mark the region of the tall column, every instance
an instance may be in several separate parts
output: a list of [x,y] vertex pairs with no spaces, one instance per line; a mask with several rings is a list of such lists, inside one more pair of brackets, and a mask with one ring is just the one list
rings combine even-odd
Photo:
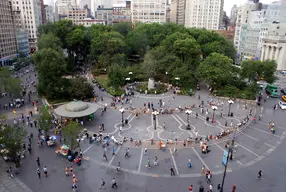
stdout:
[[280,48],[277,46],[276,47],[275,58],[273,59],[277,62],[275,63],[278,63],[278,60]]
[[265,47],[265,50],[266,48],[264,60],[268,60],[269,58],[269,46],[267,44]]
[[263,61],[264,61],[265,52],[265,48],[266,47],[262,46],[262,50],[260,60]]
[[272,60],[273,60],[273,58],[274,46],[269,46],[271,47],[270,52],[269,59]]

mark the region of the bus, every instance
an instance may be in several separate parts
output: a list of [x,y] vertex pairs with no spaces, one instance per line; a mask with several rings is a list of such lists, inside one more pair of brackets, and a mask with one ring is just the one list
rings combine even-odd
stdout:
[[277,97],[275,98],[279,97],[278,88],[278,87],[272,84],[267,84],[266,88],[265,89],[266,93],[269,94],[270,97]]

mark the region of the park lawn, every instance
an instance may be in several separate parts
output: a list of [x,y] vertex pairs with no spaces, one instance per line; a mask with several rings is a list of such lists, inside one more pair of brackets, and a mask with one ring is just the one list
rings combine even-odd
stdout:
[[96,76],[95,79],[98,83],[99,84],[106,89],[106,90],[110,95],[117,96],[122,96],[120,95],[124,94],[124,90],[122,88],[116,89],[115,89],[112,87],[108,86],[108,79],[107,75],[99,75],[101,76]]

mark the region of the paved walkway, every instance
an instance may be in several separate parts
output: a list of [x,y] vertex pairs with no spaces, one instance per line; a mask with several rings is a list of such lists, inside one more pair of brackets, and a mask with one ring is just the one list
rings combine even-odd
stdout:
[[[21,181],[16,177],[12,178],[13,179],[9,178],[8,174],[3,170],[4,168],[5,167],[0,167],[0,192],[34,192],[29,188]],[[1,163],[3,166],[2,162]]]

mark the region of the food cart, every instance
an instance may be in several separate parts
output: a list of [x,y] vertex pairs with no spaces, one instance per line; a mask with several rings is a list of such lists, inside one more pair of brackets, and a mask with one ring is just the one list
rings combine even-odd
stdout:
[[64,144],[64,145],[57,147],[59,148],[55,151],[57,155],[58,154],[59,154],[67,157],[69,153],[70,150],[68,146]]
[[50,146],[55,146],[57,144],[56,141],[56,136],[52,136],[48,138],[50,139],[47,141],[47,145]]

